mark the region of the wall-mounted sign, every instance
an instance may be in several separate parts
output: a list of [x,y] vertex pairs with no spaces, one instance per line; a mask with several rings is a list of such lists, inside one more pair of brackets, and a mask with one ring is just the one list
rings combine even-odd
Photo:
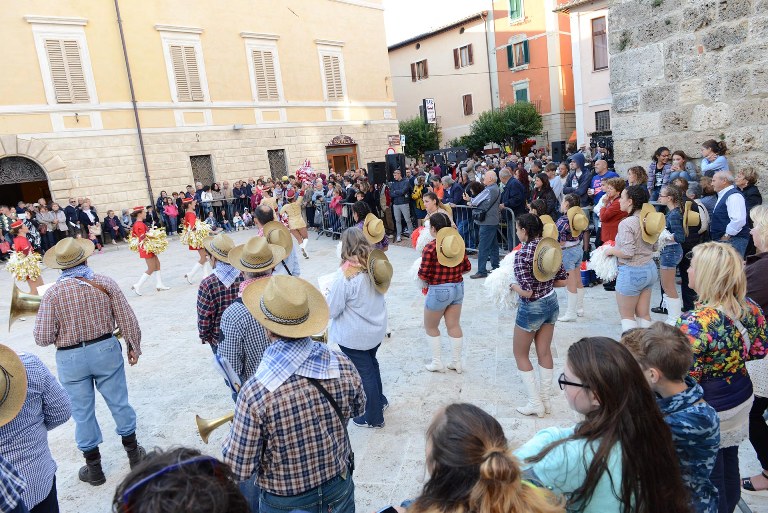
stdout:
[[423,110],[425,117],[425,121],[430,124],[435,124],[437,121],[435,102],[434,98],[427,98],[423,100]]

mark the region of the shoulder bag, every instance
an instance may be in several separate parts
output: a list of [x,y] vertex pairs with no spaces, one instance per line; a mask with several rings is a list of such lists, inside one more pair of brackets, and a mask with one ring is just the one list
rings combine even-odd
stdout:
[[350,446],[349,456],[347,461],[349,474],[352,475],[355,467],[354,454],[348,434],[347,427],[347,422],[344,417],[338,404],[328,391],[321,385],[317,379],[313,378],[307,378],[313,386],[315,386],[331,405],[335,411],[343,427],[346,439]]

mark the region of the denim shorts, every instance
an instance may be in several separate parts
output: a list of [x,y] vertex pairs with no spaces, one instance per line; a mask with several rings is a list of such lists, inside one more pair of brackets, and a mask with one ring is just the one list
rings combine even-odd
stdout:
[[565,248],[562,248],[562,264],[565,270],[567,271],[580,269],[583,255],[583,250],[581,244],[575,244],[577,245]]
[[443,311],[449,306],[462,304],[464,295],[464,281],[457,283],[447,283],[435,285],[429,285],[425,303],[425,308],[432,311]]
[[618,274],[615,287],[615,291],[620,294],[626,296],[637,296],[646,289],[652,287],[654,283],[658,280],[658,274],[656,266],[653,259],[646,264],[639,266],[618,265]]
[[554,325],[559,315],[559,308],[557,296],[553,291],[548,295],[540,299],[529,302],[521,300],[518,308],[516,320],[516,325],[525,331],[530,332],[535,332],[539,330],[543,324],[552,324]]
[[675,269],[679,264],[683,256],[682,246],[678,243],[665,245],[660,252],[660,265],[661,269]]

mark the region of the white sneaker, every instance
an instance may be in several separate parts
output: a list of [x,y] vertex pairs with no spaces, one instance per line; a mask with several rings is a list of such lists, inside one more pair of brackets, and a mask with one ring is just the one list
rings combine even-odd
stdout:
[[396,243],[397,241],[398,243],[401,242],[401,238],[399,235],[396,239]]

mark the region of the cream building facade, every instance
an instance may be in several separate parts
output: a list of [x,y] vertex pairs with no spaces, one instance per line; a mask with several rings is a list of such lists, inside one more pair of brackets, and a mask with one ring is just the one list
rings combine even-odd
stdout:
[[413,37],[389,47],[389,58],[395,97],[401,120],[419,116],[423,99],[430,98],[435,99],[435,108],[442,135],[442,145],[455,138],[468,134],[471,123],[482,113],[498,105],[498,85],[495,69],[495,59],[489,59],[489,48],[493,47],[493,27],[488,12],[482,12],[430,32]]
[[[319,170],[361,167],[371,160],[383,160],[389,135],[398,133],[384,30],[383,9],[379,0],[295,0],[288,8],[261,1],[231,0],[224,9],[176,0],[122,2],[116,15],[117,2],[10,0],[0,12],[3,79],[0,83],[0,203],[19,199],[30,200],[47,195],[60,202],[69,196],[88,197],[99,207],[116,208],[144,204],[162,191],[179,191],[197,179],[203,183],[291,173],[307,159]],[[122,21],[124,44],[117,19]]]

